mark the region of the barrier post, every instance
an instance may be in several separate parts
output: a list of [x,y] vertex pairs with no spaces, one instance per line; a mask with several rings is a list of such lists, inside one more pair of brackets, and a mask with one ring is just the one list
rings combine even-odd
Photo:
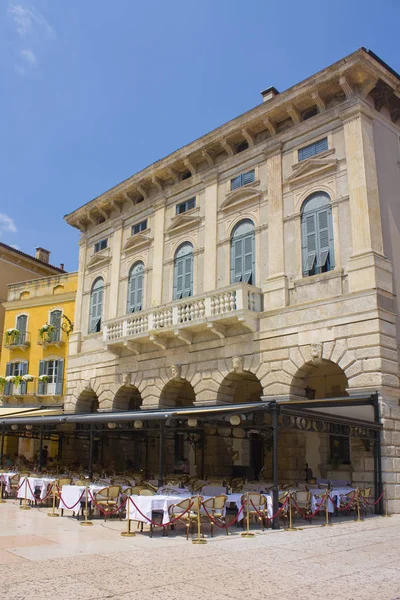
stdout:
[[52,494],[53,498],[52,507],[52,512],[47,514],[48,517],[58,517],[60,516],[58,512],[57,514],[55,511],[56,495],[57,485],[56,487],[55,482],[53,482],[52,487]]
[[299,529],[297,528],[292,526],[293,522],[292,515],[292,492],[289,492],[288,496],[289,512],[289,525],[286,529],[285,527],[285,531],[296,531]]
[[81,522],[80,523],[81,526],[92,526],[93,524],[92,522],[88,520],[88,483],[86,483],[85,488],[86,493],[85,496],[85,520]]
[[323,527],[332,525],[332,522],[329,521],[329,488],[327,488],[325,496],[325,523],[321,525]]
[[246,495],[246,532],[241,533],[241,536],[247,538],[251,538],[255,537],[255,533],[250,533],[250,523],[249,502],[249,492],[247,492]]
[[1,474],[0,479],[0,503],[6,503],[6,502],[3,498],[3,474]]
[[28,476],[25,476],[24,489],[25,490],[24,493],[25,498],[24,499],[24,504],[20,506],[20,509],[23,510],[30,510],[31,508],[31,507],[27,505],[27,490]]
[[357,495],[357,517],[355,518],[355,522],[360,522],[364,520],[360,515],[360,501],[359,503],[360,491],[358,487],[356,491]]
[[[205,539],[201,538],[201,517],[200,513],[201,509],[201,502],[199,494],[197,497],[197,539],[192,540],[193,545],[194,544],[206,544],[207,542]],[[189,520],[190,518],[190,510],[189,512]]]
[[133,537],[136,535],[134,531],[133,533],[131,530],[130,519],[130,496],[128,496],[127,501],[127,529],[125,532],[121,532],[121,536],[126,537]]

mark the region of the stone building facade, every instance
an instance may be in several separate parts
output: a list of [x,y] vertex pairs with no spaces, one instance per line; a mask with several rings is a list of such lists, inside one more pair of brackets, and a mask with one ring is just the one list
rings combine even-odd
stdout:
[[[71,336],[65,411],[75,412],[123,410],[129,408],[233,403],[275,398],[281,400],[369,395],[378,391],[383,422],[383,476],[391,511],[400,512],[399,308],[398,303],[400,196],[400,77],[374,54],[362,49],[280,94],[273,87],[263,92],[263,103],[140,172],[65,217],[68,223],[82,231],[74,332]],[[281,466],[287,478],[301,477],[307,462],[318,476],[329,475],[329,443],[327,437],[311,438],[281,436]],[[373,459],[369,448],[352,445],[346,468],[354,481],[369,482]],[[229,450],[236,457],[244,448]]]

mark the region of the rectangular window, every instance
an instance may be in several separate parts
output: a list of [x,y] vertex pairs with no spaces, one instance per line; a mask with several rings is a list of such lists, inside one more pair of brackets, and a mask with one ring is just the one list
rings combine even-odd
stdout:
[[298,160],[300,161],[305,160],[322,152],[328,149],[328,138],[324,138],[303,148],[298,149]]
[[105,240],[100,240],[100,241],[95,243],[94,246],[94,253],[96,253],[107,248],[108,244],[108,239],[103,239]]
[[348,437],[330,435],[330,462],[333,468],[338,467],[342,464],[350,464],[350,441]]
[[143,221],[132,226],[132,235],[134,235],[146,230],[147,228],[147,219]]
[[232,190],[236,189],[253,182],[255,181],[255,170],[251,170],[251,171],[244,173],[243,173],[236,177],[232,179],[231,180],[231,190]]
[[186,212],[196,207],[196,199],[195,197],[176,205],[176,215],[178,215]]
[[[38,394],[41,395],[62,395],[63,388],[64,368],[64,359],[55,359],[53,360],[40,360],[39,369]],[[40,379],[41,376],[46,376],[45,380]]]

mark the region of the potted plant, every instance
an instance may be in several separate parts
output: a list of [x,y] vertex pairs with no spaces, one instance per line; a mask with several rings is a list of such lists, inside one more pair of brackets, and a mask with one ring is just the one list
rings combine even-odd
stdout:
[[39,335],[41,340],[44,341],[50,341],[51,339],[52,333],[53,333],[55,329],[54,325],[47,323],[45,323],[39,330]]
[[31,382],[35,379],[34,378],[33,376],[29,374],[26,374],[22,376],[22,380],[25,382]]
[[5,387],[7,383],[7,381],[5,377],[0,376],[0,388],[4,390]]
[[38,379],[40,382],[45,384],[48,383],[49,379],[49,376],[44,374],[38,377]]
[[14,328],[8,328],[6,332],[6,344],[12,344],[18,337],[20,333],[18,329]]

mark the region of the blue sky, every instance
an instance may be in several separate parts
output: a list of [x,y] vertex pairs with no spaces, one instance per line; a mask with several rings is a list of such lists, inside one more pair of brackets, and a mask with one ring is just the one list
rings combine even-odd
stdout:
[[79,233],[63,221],[63,216],[149,164],[259,103],[261,90],[273,85],[282,91],[362,46],[369,48],[400,72],[399,30],[400,0],[346,0],[325,2],[288,0],[279,3],[268,0],[169,0],[31,0],[0,0],[0,103],[2,118],[0,140],[0,240],[31,254],[38,244],[51,250],[54,265],[63,262],[70,271],[77,267]]

